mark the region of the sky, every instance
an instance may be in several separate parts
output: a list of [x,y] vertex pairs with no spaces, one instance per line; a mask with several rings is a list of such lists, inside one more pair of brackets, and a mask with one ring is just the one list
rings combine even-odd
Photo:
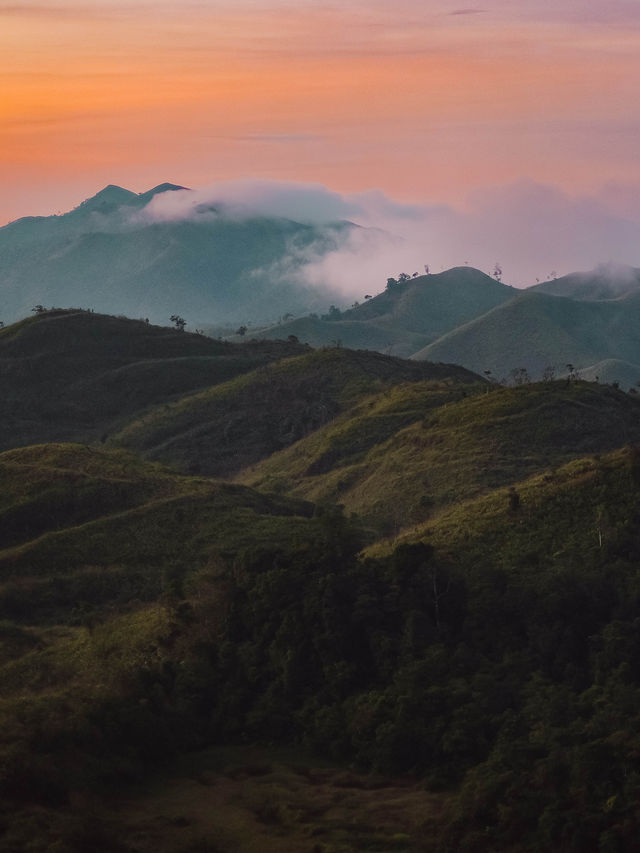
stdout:
[[[557,241],[558,217],[575,246],[585,245],[584,267],[590,263],[595,238],[600,259],[640,264],[633,244],[640,245],[640,157],[637,143],[640,136],[640,2],[636,0],[349,0],[54,0],[40,2],[0,0],[0,225],[22,216],[66,211],[111,182],[141,192],[166,180],[196,189],[246,179],[325,188],[348,204],[354,196],[383,199],[385,208],[420,210],[427,226],[435,211],[463,230],[433,231],[431,238],[459,245],[460,263],[491,234],[492,244],[484,249],[503,260],[508,247],[498,239],[500,226],[509,238],[515,279],[534,274],[524,255],[544,251],[545,245],[528,243],[527,203],[536,202],[535,239]],[[581,261],[579,252],[565,256],[552,245],[546,268]],[[555,220],[545,230],[544,209],[548,203]]]

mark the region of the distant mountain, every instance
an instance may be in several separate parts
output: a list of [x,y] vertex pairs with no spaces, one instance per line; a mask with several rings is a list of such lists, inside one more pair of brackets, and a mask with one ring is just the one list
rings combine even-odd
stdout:
[[477,372],[491,371],[495,378],[507,377],[512,370],[525,369],[535,378],[539,378],[545,369],[552,366],[558,374],[566,373],[569,364],[582,371],[604,360],[619,359],[640,366],[640,290],[615,299],[601,300],[567,298],[532,289],[522,293],[515,299],[456,329],[416,353],[413,358],[457,363]]
[[397,282],[383,292],[344,312],[332,320],[305,318],[295,319],[258,331],[262,338],[284,338],[291,334],[313,346],[340,344],[347,347],[373,349],[406,358],[451,330],[514,298],[518,291],[471,267],[456,267],[439,274],[425,275]]
[[578,272],[535,285],[528,290],[532,291],[541,292],[583,300],[609,300],[640,291],[640,269],[618,264],[608,263],[598,265],[594,270],[587,272]]
[[305,287],[301,270],[308,260],[340,247],[356,226],[345,221],[316,227],[281,218],[256,216],[239,219],[213,207],[199,208],[193,218],[176,221],[155,219],[143,209],[156,195],[185,189],[173,184],[162,184],[140,195],[112,184],[65,215],[21,219],[0,228],[0,319],[8,323],[28,314],[34,305],[93,308],[97,311],[149,318],[154,322],[166,322],[171,314],[180,313],[193,328],[204,323],[270,321],[285,313],[300,313],[325,309],[331,300],[331,292]]

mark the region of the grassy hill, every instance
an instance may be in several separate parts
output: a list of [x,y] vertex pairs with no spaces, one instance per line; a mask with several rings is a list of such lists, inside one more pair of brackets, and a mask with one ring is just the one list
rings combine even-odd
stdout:
[[451,330],[513,298],[515,290],[470,267],[456,267],[442,273],[415,277],[405,281],[398,281],[384,291],[345,311],[331,319],[303,318],[293,319],[268,328],[260,328],[257,333],[266,338],[286,338],[290,333],[313,346],[335,345],[338,340],[346,347],[371,349],[406,358]]
[[311,504],[262,495],[247,488],[209,480],[181,477],[120,450],[90,448],[83,445],[49,444],[8,451],[0,455],[0,470],[3,484],[0,508],[0,618],[29,622],[67,622],[77,614],[115,605],[128,607],[132,601],[156,600],[170,582],[206,565],[216,554],[239,551],[260,541],[265,547],[293,543],[299,548],[306,517],[312,514]]
[[591,271],[574,273],[532,286],[531,291],[547,293],[582,300],[604,300],[615,299],[631,293],[637,293],[640,288],[640,269],[618,264],[610,263],[599,265]]
[[514,483],[533,472],[590,453],[603,452],[640,439],[640,404],[636,398],[606,386],[581,382],[552,382],[508,388],[464,385],[433,381],[395,387],[371,396],[303,440],[242,472],[237,480],[262,489],[270,489],[316,501],[334,501],[359,514],[380,532],[390,534],[427,518],[443,506],[465,500],[475,494]]
[[285,356],[306,351],[304,347],[285,342],[248,343],[241,346],[138,321],[70,309],[40,313],[0,330],[0,392],[4,415],[0,422],[0,449],[48,441],[96,440],[150,405],[167,402],[196,389],[213,385]]
[[[41,314],[0,332],[0,363],[10,411],[41,431],[84,430],[83,442],[27,445],[17,429],[13,448],[0,454],[0,852],[164,850],[168,853],[293,849],[500,853],[635,853],[639,820],[640,592],[640,401],[638,395],[577,379],[498,387],[461,368],[336,348],[314,351],[295,343],[229,344],[141,323],[75,311]],[[571,300],[531,294],[543,317]],[[103,444],[96,430],[107,423],[113,432]],[[236,483],[203,475],[235,472]],[[612,312],[610,330],[628,320]],[[622,298],[631,322],[633,294]]]
[[263,459],[313,432],[373,392],[389,388],[400,382],[417,382],[426,378],[446,378],[464,385],[478,381],[478,377],[456,366],[410,362],[371,352],[355,351],[334,347],[287,359],[191,396],[186,396],[172,405],[153,409],[143,416],[132,421],[112,439],[114,443],[143,454],[146,458],[168,462],[186,472],[226,476]]
[[552,366],[559,372],[565,372],[568,362],[581,370],[610,357],[640,364],[640,350],[634,330],[640,318],[640,297],[636,292],[614,300],[596,301],[570,299],[535,291],[526,291],[516,298],[442,337],[414,355],[414,359],[445,360],[461,364],[480,373],[490,369],[495,377],[508,377],[512,369],[525,368],[535,378],[539,378],[547,367]]

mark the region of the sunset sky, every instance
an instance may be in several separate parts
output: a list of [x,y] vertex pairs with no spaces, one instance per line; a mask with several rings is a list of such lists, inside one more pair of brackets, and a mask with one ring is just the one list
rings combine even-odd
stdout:
[[345,0],[341,3],[316,0],[71,0],[0,2],[0,180],[0,224],[23,215],[67,210],[110,182],[141,192],[165,180],[199,188],[214,181],[250,178],[313,182],[343,194],[375,189],[400,202],[452,205],[462,210],[476,191],[518,184],[545,185],[571,198],[598,197],[619,215],[638,215],[637,189],[640,184],[640,3],[635,0],[488,0],[463,6],[465,0]]

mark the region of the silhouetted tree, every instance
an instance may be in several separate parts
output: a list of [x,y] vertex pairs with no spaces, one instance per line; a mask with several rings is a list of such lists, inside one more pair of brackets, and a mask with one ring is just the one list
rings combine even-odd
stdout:
[[170,316],[170,320],[178,331],[183,331],[186,325],[186,321],[180,316],[175,314]]

